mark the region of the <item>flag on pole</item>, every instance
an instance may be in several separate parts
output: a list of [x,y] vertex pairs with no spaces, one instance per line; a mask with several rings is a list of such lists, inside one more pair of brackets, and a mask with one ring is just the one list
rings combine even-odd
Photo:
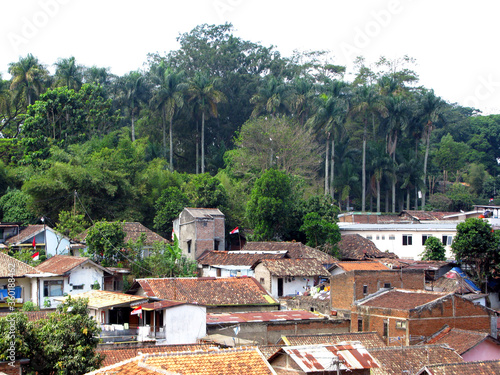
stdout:
[[172,231],[171,238],[173,242],[175,239],[174,230],[173,228]]
[[142,306],[139,306],[137,307],[131,311],[131,315],[139,315],[142,319]]
[[234,234],[239,233],[239,228],[237,227],[233,229],[230,233],[230,234]]
[[32,258],[35,262],[36,261],[39,259],[39,252],[35,252],[32,256]]
[[35,238],[34,236],[32,244],[33,248],[37,249],[36,248],[36,243]]

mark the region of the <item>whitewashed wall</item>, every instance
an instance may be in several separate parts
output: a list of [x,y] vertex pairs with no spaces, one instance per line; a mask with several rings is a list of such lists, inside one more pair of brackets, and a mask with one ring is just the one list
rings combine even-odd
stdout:
[[164,327],[166,340],[166,344],[185,344],[196,343],[198,339],[206,336],[206,307],[202,306],[186,304],[169,308],[164,310]]

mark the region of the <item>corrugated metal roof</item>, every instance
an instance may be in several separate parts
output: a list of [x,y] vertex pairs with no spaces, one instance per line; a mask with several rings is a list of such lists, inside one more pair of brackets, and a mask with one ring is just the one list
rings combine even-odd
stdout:
[[[73,299],[88,298],[88,305],[90,308],[94,308],[98,309],[103,308],[121,305],[125,305],[141,301],[147,301],[148,299],[140,296],[136,296],[117,292],[106,291],[100,290],[94,290],[90,291],[76,294],[69,295]],[[54,299],[64,301],[67,297],[59,297]]]
[[348,370],[378,368],[379,366],[377,362],[360,342],[342,342],[335,345],[319,345],[297,346],[283,347],[283,349],[297,364],[305,373],[312,373],[320,371],[334,371],[338,368],[343,371]]

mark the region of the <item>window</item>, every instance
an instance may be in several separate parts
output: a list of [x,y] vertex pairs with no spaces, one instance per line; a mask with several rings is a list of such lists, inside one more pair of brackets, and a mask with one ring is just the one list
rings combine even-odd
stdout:
[[44,297],[48,297],[61,296],[63,295],[63,280],[47,280],[45,281],[44,282]]
[[190,253],[191,253],[191,240],[187,241],[187,252]]
[[363,285],[363,293],[364,295],[368,294],[368,287],[367,285]]
[[423,234],[422,237],[422,246],[426,245],[425,244],[425,243],[429,237],[433,237],[431,235]]
[[369,240],[372,240],[372,235],[368,235],[365,237]]
[[383,336],[386,337],[388,336],[388,321],[386,320],[384,320],[383,325]]
[[73,285],[73,290],[83,290],[84,288],[84,284],[79,284],[81,285]]
[[393,235],[389,235],[389,240],[395,240],[395,236]]
[[385,235],[382,235],[381,238],[383,240],[385,240]]
[[380,238],[378,234],[376,237],[376,240],[379,240]]
[[451,245],[453,240],[453,236],[447,235],[443,235],[442,237],[442,241],[443,245],[448,246],[446,245]]
[[396,321],[396,329],[405,329],[406,331],[407,323],[406,321],[405,321]]
[[263,285],[265,281],[264,282],[264,278],[260,278],[260,284]]
[[388,289],[391,288],[391,283],[384,283],[384,288]]
[[402,245],[405,246],[411,246],[412,244],[412,235],[411,235],[406,234],[402,236]]
[[363,321],[362,319],[358,319],[358,332],[362,332],[363,330]]
[[214,250],[219,250],[219,246],[220,242],[219,240],[214,240]]

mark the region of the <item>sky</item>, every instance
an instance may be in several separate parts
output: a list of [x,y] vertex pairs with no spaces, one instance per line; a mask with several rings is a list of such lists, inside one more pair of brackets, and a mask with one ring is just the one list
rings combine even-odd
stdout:
[[331,63],[347,66],[349,72],[353,71],[355,58],[362,55],[369,66],[382,56],[396,60],[406,55],[417,60],[413,68],[419,76],[421,85],[433,91],[448,102],[479,109],[485,114],[500,114],[500,51],[498,47],[500,2],[495,0],[464,1],[460,0],[315,0],[307,2],[303,0],[188,0],[181,1],[161,0],[98,0],[0,0],[0,75],[8,80],[8,65],[31,52],[53,73],[55,62],[60,58],[75,57],[78,65],[108,67],[113,74],[121,75],[144,67],[148,53],[165,53],[179,48],[177,37],[201,24],[217,25],[230,22],[237,37],[267,46],[274,46],[284,56],[291,56],[294,50],[302,51],[329,50]]

